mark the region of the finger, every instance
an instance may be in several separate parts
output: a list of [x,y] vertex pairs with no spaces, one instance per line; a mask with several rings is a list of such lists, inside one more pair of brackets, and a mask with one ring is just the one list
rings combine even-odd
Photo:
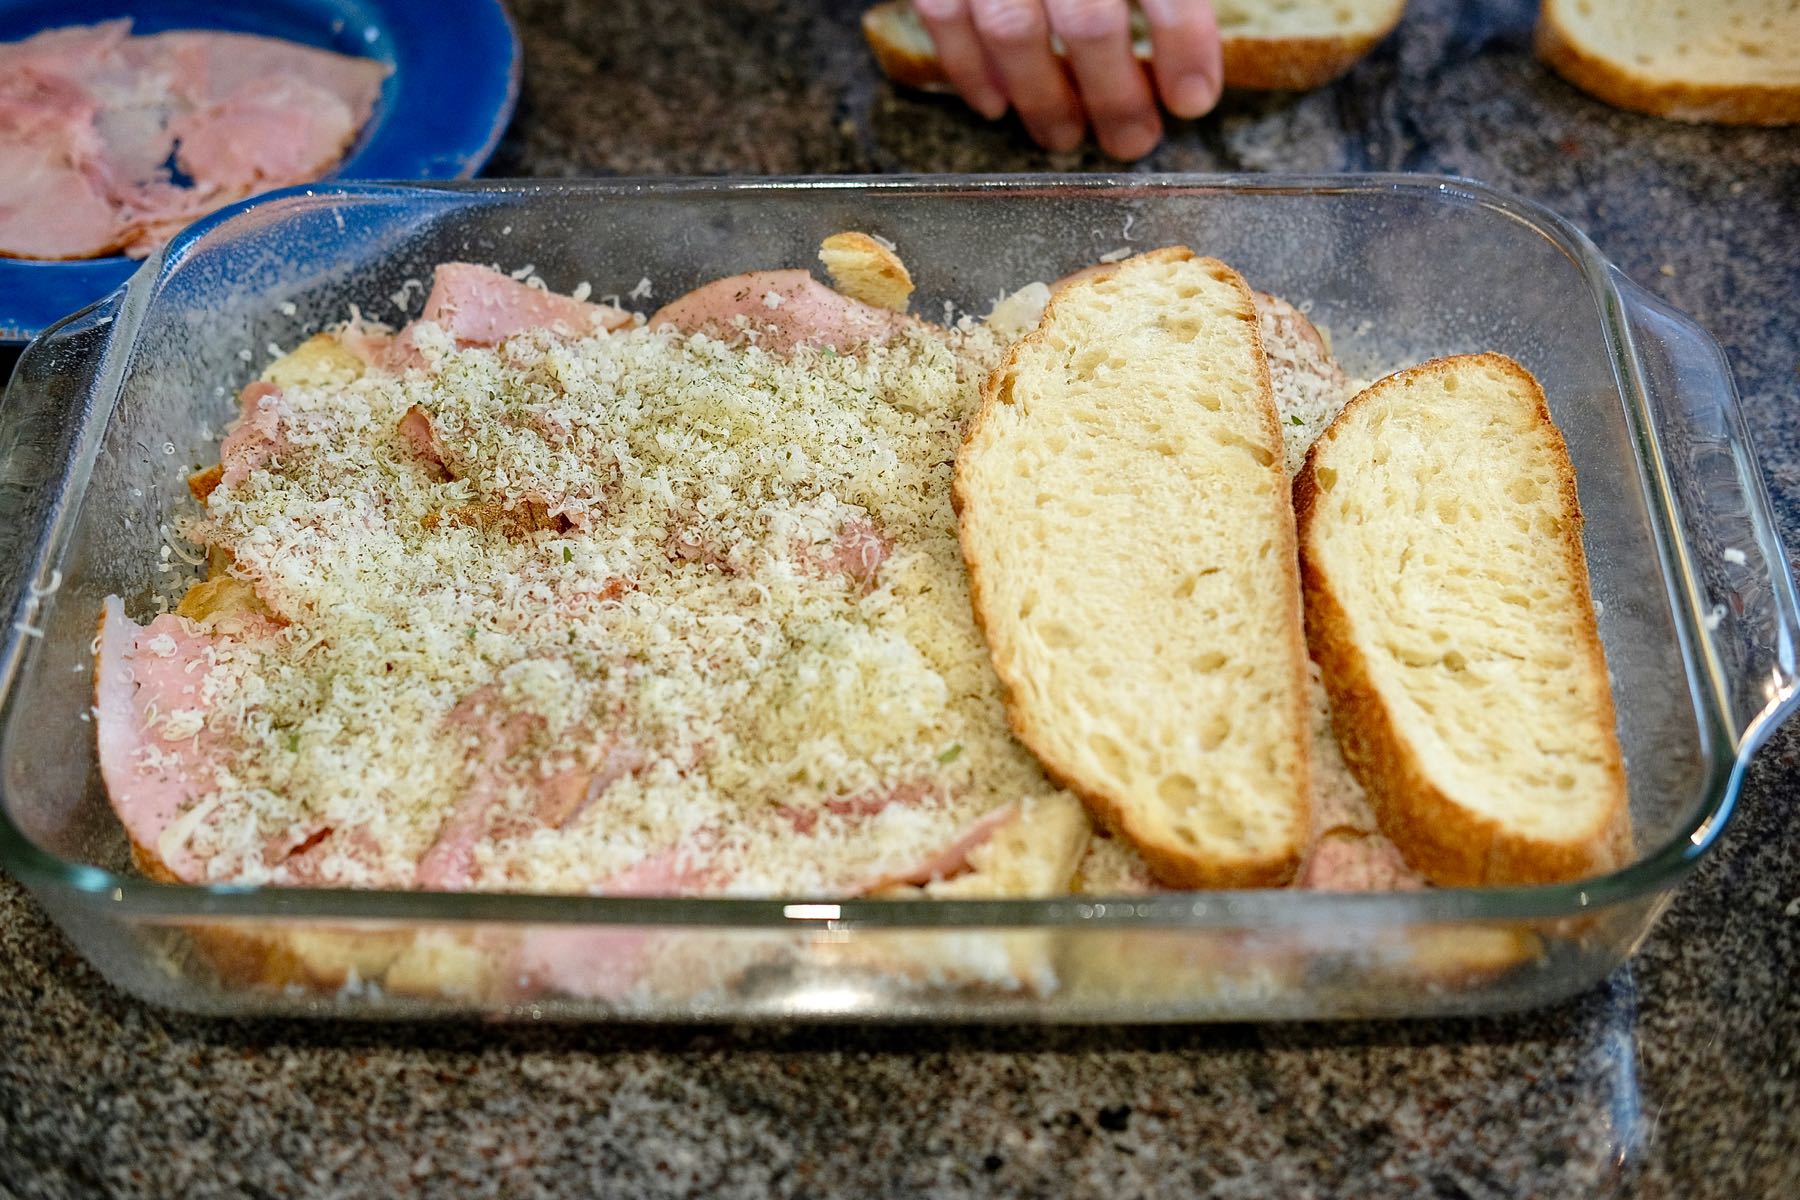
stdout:
[[1007,101],[998,81],[990,70],[969,13],[967,0],[915,0],[914,8],[932,39],[942,68],[965,102],[991,121],[1003,116],[1007,109]]
[[1084,109],[1106,154],[1129,161],[1147,155],[1161,139],[1162,125],[1144,71],[1132,53],[1128,10],[1124,0],[1045,0],[1051,29],[1063,41]]
[[1216,19],[1209,0],[1142,0],[1142,7],[1151,29],[1153,64],[1158,91],[1170,112],[1180,117],[1199,117],[1215,107],[1221,94],[1223,73],[1220,39]]
[[1052,52],[1049,26],[1040,0],[970,0],[970,10],[975,28],[991,60],[1000,72],[1007,96],[1036,142],[1053,151],[1070,151],[1080,144],[1084,129],[1083,111],[1063,68]]

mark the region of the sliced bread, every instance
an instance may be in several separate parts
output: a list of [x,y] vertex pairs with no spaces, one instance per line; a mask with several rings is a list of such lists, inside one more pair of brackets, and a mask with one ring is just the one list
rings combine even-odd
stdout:
[[1536,35],[1538,56],[1571,83],[1614,106],[1685,121],[1767,125],[1800,123],[1800,6],[1789,0],[1710,0],[1706,3],[1644,4],[1629,0],[1543,0]]
[[1309,642],[1330,696],[1334,727],[1351,769],[1368,790],[1381,827],[1413,868],[1444,885],[1525,884],[1582,878],[1615,866],[1627,840],[1625,779],[1607,673],[1590,596],[1573,471],[1538,384],[1524,368],[1499,354],[1438,359],[1379,381],[1356,397],[1313,447],[1295,485]]
[[[1255,90],[1305,90],[1321,86],[1341,76],[1395,27],[1403,12],[1406,0],[1292,0],[1278,5],[1252,0],[1214,0],[1222,44],[1224,83],[1227,87]],[[885,75],[905,86],[938,91],[952,90],[931,39],[908,0],[886,0],[864,12],[863,33]],[[1140,59],[1150,58],[1151,46],[1148,24],[1133,6],[1133,47]]]
[[853,299],[878,307],[904,313],[914,287],[910,273],[892,246],[864,233],[848,231],[828,236],[821,244],[819,256],[836,290]]
[[1227,265],[1176,246],[1131,258],[1063,289],[989,380],[956,466],[954,493],[973,600],[1017,733],[1055,779],[1081,796],[1099,820],[1132,843],[1164,883],[1184,888],[1285,884],[1297,868],[1310,827],[1305,666],[1292,514],[1270,382],[1251,292]]

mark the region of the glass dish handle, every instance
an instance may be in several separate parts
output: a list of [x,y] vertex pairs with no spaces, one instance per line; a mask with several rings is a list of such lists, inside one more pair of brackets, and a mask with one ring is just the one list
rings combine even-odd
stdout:
[[61,584],[43,555],[48,543],[57,536],[60,515],[46,511],[60,502],[62,478],[87,466],[76,462],[75,444],[89,406],[96,402],[97,384],[105,364],[111,327],[124,301],[123,289],[47,329],[22,352],[0,406],[0,600],[12,618],[3,640],[8,649],[0,677],[10,676],[22,641],[17,632],[31,629],[39,599]]
[[1699,325],[1615,271],[1617,285],[1624,302],[1624,320],[1641,374],[1639,382],[1662,447],[1661,466],[1676,502],[1677,539],[1700,593],[1695,599],[1701,628],[1709,640],[1733,734],[1741,754],[1747,754],[1789,713],[1795,701],[1800,647],[1800,613],[1790,564],[1780,539],[1738,402],[1729,366],[1721,348]]

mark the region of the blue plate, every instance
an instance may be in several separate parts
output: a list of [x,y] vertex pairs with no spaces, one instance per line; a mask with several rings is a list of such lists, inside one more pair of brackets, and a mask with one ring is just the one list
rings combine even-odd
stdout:
[[[470,178],[490,158],[516,105],[521,69],[520,42],[499,0],[261,0],[238,4],[187,0],[0,0],[0,42],[20,40],[44,29],[132,16],[134,33],[145,34],[174,29],[215,29],[271,36],[381,61],[393,67],[367,128],[332,178],[410,180]],[[138,268],[137,260],[114,256],[70,262],[39,262],[0,258],[0,343],[25,341],[58,319],[112,292]]]

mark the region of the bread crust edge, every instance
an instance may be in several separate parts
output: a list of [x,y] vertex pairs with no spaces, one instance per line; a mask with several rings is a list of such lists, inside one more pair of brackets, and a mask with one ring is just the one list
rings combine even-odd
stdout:
[[[1224,87],[1250,91],[1308,91],[1338,80],[1392,32],[1404,12],[1404,3],[1396,3],[1381,29],[1359,34],[1265,38],[1251,37],[1224,37],[1221,43]],[[955,90],[935,52],[923,53],[908,45],[890,29],[890,24],[904,20],[904,0],[888,0],[865,11],[862,18],[863,33],[882,73],[898,85],[930,92],[953,94]]]
[[1734,84],[1703,83],[1651,77],[1583,47],[1559,19],[1554,2],[1544,4],[1535,30],[1534,45],[1537,56],[1567,82],[1610,106],[1660,117],[1693,123],[1772,126],[1800,123],[1800,87],[1756,83]]
[[[1508,831],[1496,821],[1469,810],[1438,788],[1390,715],[1354,638],[1349,613],[1309,551],[1319,489],[1315,473],[1320,455],[1334,440],[1342,422],[1379,389],[1384,379],[1355,397],[1315,444],[1294,484],[1307,640],[1322,673],[1330,703],[1332,725],[1351,771],[1367,790],[1383,834],[1392,840],[1410,866],[1437,885],[1466,886],[1557,883],[1596,875],[1620,866],[1629,853],[1630,838],[1624,766],[1616,735],[1616,713],[1601,642],[1592,616],[1582,623],[1579,650],[1588,672],[1598,675],[1611,795],[1592,835],[1568,843],[1535,838]],[[1577,589],[1580,611],[1591,615],[1592,603],[1573,468],[1540,386],[1525,368],[1503,355],[1490,353],[1434,359],[1392,376],[1388,380],[1444,371],[1451,363],[1480,360],[1529,384],[1539,422],[1551,431],[1559,498],[1566,523],[1557,544]]]
[[[1078,796],[1097,821],[1136,848],[1160,883],[1183,889],[1281,887],[1294,879],[1304,857],[1311,820],[1311,761],[1306,708],[1306,656],[1301,589],[1295,586],[1289,626],[1295,672],[1290,691],[1293,702],[1290,726],[1297,732],[1299,814],[1295,836],[1283,853],[1214,861],[1151,838],[1136,825],[1119,800],[1095,788],[1074,766],[1060,760],[1016,701],[1017,682],[990,652],[990,659],[1002,683],[1008,724],[1054,783]],[[966,537],[968,500],[965,451],[978,439],[989,415],[997,408],[1003,380],[1016,365],[1021,349],[1041,340],[1058,304],[1070,293],[1110,278],[1129,262],[1194,260],[1218,268],[1238,291],[1251,315],[1249,329],[1261,368],[1262,407],[1272,446],[1280,446],[1279,426],[1251,290],[1236,270],[1219,260],[1199,256],[1186,246],[1171,246],[1093,268],[1054,293],[1035,329],[1017,341],[983,384],[981,404],[967,426],[959,451],[951,491],[975,621],[991,649],[993,633],[984,567],[970,551],[971,538]],[[1298,536],[1293,520],[1282,522],[1284,548],[1289,561],[1298,561]]]

